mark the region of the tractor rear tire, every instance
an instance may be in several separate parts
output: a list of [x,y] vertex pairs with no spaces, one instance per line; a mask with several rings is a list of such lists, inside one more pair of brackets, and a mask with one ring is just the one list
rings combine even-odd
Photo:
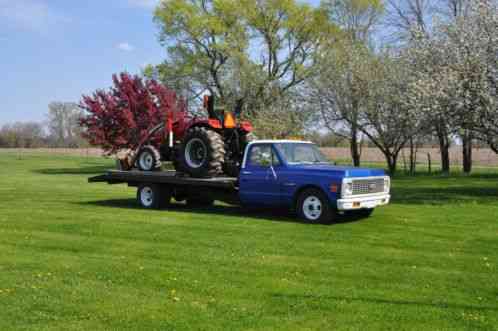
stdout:
[[156,171],[161,169],[161,157],[159,152],[154,146],[148,145],[143,147],[139,150],[138,155],[136,161],[137,168],[142,171]]
[[225,154],[225,150],[222,136],[213,130],[203,127],[195,127],[188,130],[181,144],[175,165],[177,171],[185,172],[194,177],[202,178],[218,176],[223,173],[223,166]]

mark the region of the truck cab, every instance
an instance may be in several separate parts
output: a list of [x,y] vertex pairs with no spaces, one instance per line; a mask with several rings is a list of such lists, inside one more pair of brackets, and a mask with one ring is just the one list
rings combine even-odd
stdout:
[[317,146],[310,142],[302,141],[276,140],[261,140],[252,142],[246,148],[239,178],[239,197],[242,204],[248,205],[288,207],[296,211],[304,221],[312,223],[323,223],[332,221],[339,213],[357,214],[368,217],[376,207],[388,204],[390,200],[390,177],[386,175],[385,170],[377,169],[334,166],[320,151]]

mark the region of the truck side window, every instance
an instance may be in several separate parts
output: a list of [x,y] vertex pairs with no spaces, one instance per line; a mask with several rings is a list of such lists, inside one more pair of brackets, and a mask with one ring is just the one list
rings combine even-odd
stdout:
[[262,167],[269,167],[272,165],[277,166],[275,165],[280,165],[280,161],[273,151],[271,145],[257,145],[252,147],[249,158],[249,163],[251,166]]
[[269,167],[271,164],[271,158],[272,156],[271,149],[270,145],[256,145],[258,146],[254,146],[251,150],[250,159],[250,164],[251,166],[262,167]]

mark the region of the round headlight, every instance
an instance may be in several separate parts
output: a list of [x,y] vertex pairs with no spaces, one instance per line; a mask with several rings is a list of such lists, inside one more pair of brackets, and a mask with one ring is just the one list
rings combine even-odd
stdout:
[[352,182],[344,182],[343,185],[343,189],[342,196],[346,197],[347,196],[351,196],[353,193],[353,186]]

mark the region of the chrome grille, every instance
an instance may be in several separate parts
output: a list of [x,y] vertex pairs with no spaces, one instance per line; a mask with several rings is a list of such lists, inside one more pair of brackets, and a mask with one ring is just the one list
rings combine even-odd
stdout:
[[384,178],[381,178],[377,179],[358,179],[353,181],[353,187],[352,194],[355,195],[359,195],[379,193],[384,192]]

